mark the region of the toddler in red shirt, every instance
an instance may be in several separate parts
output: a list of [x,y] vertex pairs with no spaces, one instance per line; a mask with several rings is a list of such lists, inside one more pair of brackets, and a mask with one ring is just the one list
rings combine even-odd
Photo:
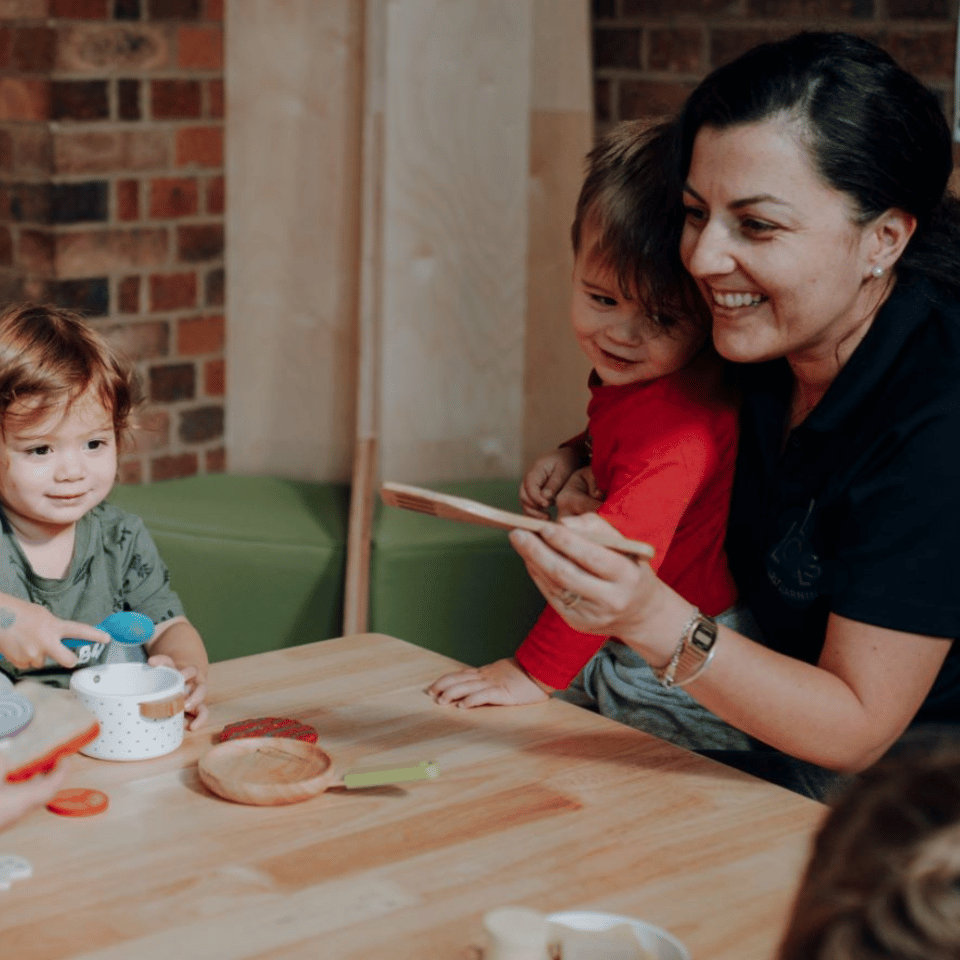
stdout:
[[[707,614],[723,617],[735,605],[736,589],[726,564],[724,541],[737,444],[737,405],[722,362],[709,343],[710,316],[679,259],[678,244],[682,220],[679,185],[669,182],[673,136],[670,122],[633,121],[619,124],[592,149],[571,232],[575,258],[570,316],[574,334],[592,365],[587,432],[536,461],[521,486],[521,502],[527,514],[545,516],[555,503],[561,515],[594,509],[628,538],[649,542],[657,552],[652,564],[663,580]],[[443,675],[429,689],[436,702],[466,707],[533,703],[569,686],[563,697],[648,730],[648,724],[634,715],[648,699],[649,668],[633,650],[618,641],[575,631],[549,605],[513,657]],[[682,743],[684,738],[658,728],[650,730]],[[670,690],[671,699],[688,696],[680,690]],[[723,747],[731,745],[724,730]]]

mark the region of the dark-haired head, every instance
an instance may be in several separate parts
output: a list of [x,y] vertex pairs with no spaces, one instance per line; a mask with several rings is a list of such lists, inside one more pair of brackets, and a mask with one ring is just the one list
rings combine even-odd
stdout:
[[[677,174],[678,127],[672,121],[647,119],[621,122],[602,136],[587,157],[587,171],[578,200],[571,235],[574,253],[585,255],[603,264],[612,273],[626,298],[639,298],[646,312],[664,327],[669,327],[682,317],[706,326],[710,317],[692,279],[683,268],[679,255],[679,240],[683,225],[681,182]],[[592,250],[582,250],[588,230],[593,244]]]
[[889,209],[901,209],[916,218],[917,229],[898,264],[898,277],[926,276],[960,292],[960,204],[945,193],[952,166],[952,139],[936,96],[873,42],[850,34],[835,32],[807,32],[756,47],[710,74],[689,97],[681,115],[680,169],[687,174],[697,132],[703,127],[720,129],[778,118],[798,121],[815,170],[833,187],[851,198],[859,222],[866,223]]

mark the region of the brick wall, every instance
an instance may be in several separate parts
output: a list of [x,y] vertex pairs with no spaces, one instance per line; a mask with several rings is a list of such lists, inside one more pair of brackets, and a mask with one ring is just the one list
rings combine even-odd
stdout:
[[121,480],[138,482],[224,469],[224,315],[223,0],[0,0],[0,303],[15,298],[50,300],[81,311],[138,362],[149,401],[136,447],[121,459]]
[[841,29],[873,39],[890,52],[900,63],[938,93],[948,118],[952,120],[956,0],[592,0],[596,111],[598,127],[641,115],[674,112],[703,75],[759,42],[789,35],[803,29]]

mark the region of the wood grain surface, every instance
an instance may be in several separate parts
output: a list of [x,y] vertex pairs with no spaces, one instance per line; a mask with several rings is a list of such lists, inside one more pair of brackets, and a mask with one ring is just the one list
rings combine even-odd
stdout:
[[[468,711],[437,707],[423,690],[454,662],[393,638],[359,635],[213,664],[210,673],[210,724],[202,731],[188,732],[180,750],[155,760],[125,763],[74,758],[68,786],[100,788],[111,797],[107,812],[77,821],[38,809],[1,835],[0,852],[30,858],[35,874],[1,893],[0,933],[3,955],[24,960],[151,960],[176,956],[177,960],[472,960],[480,955],[483,913],[500,905],[519,904],[545,912],[589,908],[628,915],[662,925],[687,944],[696,960],[770,960],[815,828],[822,816],[822,806],[562,702]],[[430,757],[441,764],[439,779],[360,791],[333,788],[306,802],[273,808],[236,805],[210,794],[197,778],[197,762],[227,722],[272,715],[296,718],[319,729],[319,745],[333,757],[339,774],[351,767]]]

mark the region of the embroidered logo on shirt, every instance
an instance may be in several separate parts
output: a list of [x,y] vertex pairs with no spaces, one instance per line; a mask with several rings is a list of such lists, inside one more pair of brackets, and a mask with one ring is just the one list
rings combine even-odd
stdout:
[[786,603],[796,608],[808,607],[819,595],[817,584],[823,572],[819,557],[813,548],[809,534],[813,526],[811,521],[816,500],[811,500],[803,520],[791,522],[784,537],[766,555],[766,571],[769,579]]

